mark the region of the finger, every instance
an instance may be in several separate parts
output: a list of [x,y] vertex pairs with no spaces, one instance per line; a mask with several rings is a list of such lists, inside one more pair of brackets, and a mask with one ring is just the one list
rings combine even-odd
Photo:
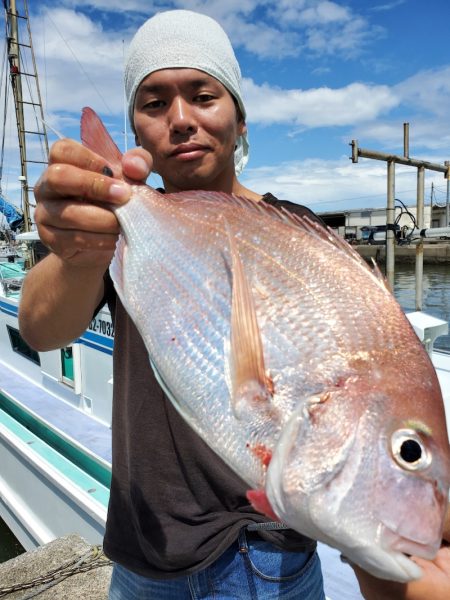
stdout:
[[46,246],[50,248],[52,252],[64,259],[69,258],[78,252],[89,251],[100,251],[108,253],[112,256],[116,246],[118,235],[110,234],[104,234],[75,230],[67,230],[49,226],[45,226],[40,229],[40,234]]
[[400,600],[405,598],[406,585],[398,582],[383,580],[375,577],[354,564],[350,563],[355,572],[363,597],[367,600]]
[[44,202],[37,205],[35,212],[35,219],[38,226],[47,226],[65,229],[79,230],[92,232],[118,234],[120,230],[119,224],[115,215],[110,209],[100,204],[82,203],[70,200],[64,200],[57,202]]
[[136,148],[124,154],[122,160],[122,169],[125,176],[135,181],[145,182],[151,172],[153,165],[153,161],[151,155],[145,150],[141,148]]
[[448,542],[450,542],[450,505],[448,505],[447,508],[446,518],[445,519],[443,531],[443,539],[447,541]]
[[61,200],[65,198],[72,197],[85,202],[107,202],[115,204],[123,204],[129,199],[131,192],[130,186],[125,182],[92,172],[67,164],[54,164],[49,166],[35,187],[35,195],[37,202],[48,200]]
[[60,163],[72,165],[82,169],[99,173],[103,173],[106,165],[111,169],[111,167],[103,157],[93,152],[81,144],[71,139],[63,139],[55,142],[51,148],[49,156],[49,165]]
[[450,579],[450,547],[446,546],[441,547],[435,560],[436,564],[443,570],[447,573],[447,574]]

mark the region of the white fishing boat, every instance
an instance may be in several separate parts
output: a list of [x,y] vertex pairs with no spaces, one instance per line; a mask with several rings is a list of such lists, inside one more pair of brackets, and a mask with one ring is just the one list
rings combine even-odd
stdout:
[[[113,330],[108,310],[101,311],[84,334],[70,346],[53,352],[37,353],[27,346],[19,334],[18,313],[21,285],[26,272],[23,267],[30,265],[39,243],[33,227],[29,207],[29,169],[40,163],[45,166],[48,151],[41,99],[28,16],[27,2],[12,0],[4,3],[6,28],[6,50],[3,68],[4,106],[13,114],[17,127],[21,171],[19,178],[22,197],[22,210],[15,210],[2,191],[0,179],[1,212],[7,225],[0,254],[0,515],[26,549],[32,549],[69,532],[77,532],[94,543],[102,542],[109,492],[111,452],[110,426],[112,395],[112,360]],[[41,147],[44,157],[33,155],[29,148]],[[24,233],[15,235],[20,225]]]
[[[101,544],[105,526],[111,471],[112,354],[114,339],[114,330],[109,311],[105,308],[98,313],[82,336],[65,348],[48,352],[37,352],[31,349],[20,336],[18,325],[18,313],[21,285],[26,272],[21,262],[8,262],[6,255],[0,264],[0,516],[25,548],[29,550],[64,535],[76,532],[92,543]],[[450,415],[450,355],[433,349],[434,339],[448,331],[447,323],[418,312],[410,315],[410,320],[429,351],[437,371]],[[327,596],[333,600],[351,600],[361,597],[351,568],[341,563],[337,552],[320,544],[320,552],[325,575]],[[9,66],[16,69],[10,77],[20,77],[20,65],[14,57],[14,42],[9,43]],[[29,231],[17,236],[18,243],[33,245],[37,240],[37,232]],[[10,19],[16,14],[15,1],[4,3]],[[26,9],[23,14],[19,18],[27,19]],[[21,173],[26,182],[26,170]]]

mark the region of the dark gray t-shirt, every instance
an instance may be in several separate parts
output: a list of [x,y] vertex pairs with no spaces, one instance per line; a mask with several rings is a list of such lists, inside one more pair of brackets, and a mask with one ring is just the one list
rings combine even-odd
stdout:
[[[105,275],[105,300],[110,308],[115,327],[114,364],[114,391],[112,429],[113,449],[111,490],[104,546],[107,556],[131,570],[144,576],[163,579],[187,575],[211,564],[237,539],[239,530],[251,523],[268,521],[267,517],[255,512],[246,498],[247,486],[197,435],[186,423],[165,396],[154,376],[143,341],[114,291],[110,277]],[[313,551],[315,542],[291,530],[265,532],[258,534],[281,548],[294,551]],[[304,207],[277,200],[268,193],[264,198],[270,204],[318,219],[313,213]]]

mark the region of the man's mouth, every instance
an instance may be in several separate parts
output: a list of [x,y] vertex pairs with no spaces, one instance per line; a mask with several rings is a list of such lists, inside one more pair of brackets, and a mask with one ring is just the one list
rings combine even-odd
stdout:
[[192,143],[187,144],[181,144],[174,149],[170,156],[175,158],[179,160],[195,160],[202,157],[205,153],[209,151],[208,147],[203,145]]

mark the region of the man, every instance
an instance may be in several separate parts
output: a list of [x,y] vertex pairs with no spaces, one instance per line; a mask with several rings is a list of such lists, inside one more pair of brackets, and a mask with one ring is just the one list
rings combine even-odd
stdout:
[[[113,290],[106,273],[120,228],[108,204],[126,202],[130,186],[100,173],[110,174],[104,160],[68,139],[53,146],[48,169],[36,187],[37,206],[35,216],[42,240],[53,252],[31,271],[24,284],[20,315],[21,334],[39,351],[65,345],[80,335],[88,325],[97,307],[107,301],[115,323],[112,486],[104,545],[106,553],[116,562],[111,585],[110,598],[206,598],[299,597],[317,600],[324,598],[320,563],[315,550],[315,542],[292,531],[268,529],[259,534],[246,529],[247,525],[270,521],[251,507],[245,496],[247,487],[198,437],[176,412],[155,381],[143,342]],[[144,179],[151,167],[161,175],[166,193],[192,189],[218,190],[259,200],[262,196],[242,186],[235,175],[246,164],[248,148],[245,112],[240,89],[240,70],[227,36],[213,19],[188,11],[173,11],[155,16],[138,31],[130,47],[126,69],[126,82],[130,119],[138,142],[147,152],[139,150],[124,157],[123,169],[129,178]]]
[[[97,308],[108,301],[115,323],[112,485],[104,547],[115,563],[110,592],[110,600],[209,598],[297,598],[319,600],[324,598],[322,579],[314,542],[292,531],[276,530],[266,517],[255,512],[245,499],[246,486],[187,426],[161,391],[149,366],[144,344],[113,290],[107,272],[120,228],[108,205],[127,202],[130,192],[129,185],[109,177],[110,169],[100,157],[72,141],[65,140],[52,147],[49,166],[36,187],[37,206],[35,216],[41,238],[51,252],[25,279],[20,310],[21,335],[39,351],[67,345],[85,330]],[[194,189],[225,191],[258,200],[263,196],[245,188],[236,177],[247,161],[248,148],[245,112],[240,89],[240,71],[228,38],[216,22],[206,16],[186,11],[172,11],[152,17],[137,33],[130,46],[126,70],[126,85],[130,118],[139,148],[123,158],[123,170],[128,179],[144,180],[152,168],[161,175],[166,193]],[[256,532],[246,528],[255,523],[267,523],[267,529]],[[292,209],[306,213],[307,209],[293,205]],[[269,194],[265,200],[277,204]]]

